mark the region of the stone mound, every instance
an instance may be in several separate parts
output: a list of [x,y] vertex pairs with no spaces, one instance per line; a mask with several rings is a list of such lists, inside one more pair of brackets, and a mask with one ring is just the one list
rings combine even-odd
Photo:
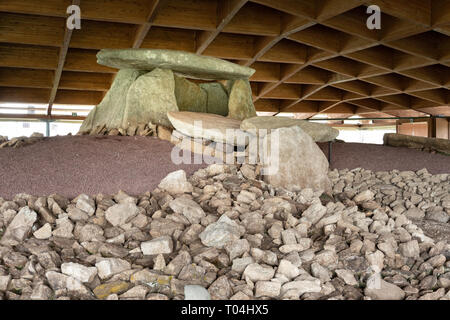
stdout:
[[373,172],[361,169],[329,171],[333,192],[330,198],[308,188],[293,192],[261,182],[258,166],[231,166],[214,164],[187,177],[182,170],[169,174],[156,190],[137,196],[131,196],[123,192],[112,195],[80,195],[73,200],[57,195],[42,197],[19,194],[11,201],[0,200],[0,230],[3,235],[0,242],[0,300],[76,300],[80,299],[135,300],[191,299],[193,289],[205,299],[222,300],[262,300],[273,299],[308,300],[450,300],[450,243],[431,238],[416,223],[433,218],[430,213],[450,210],[449,174],[431,175],[425,170],[414,172]]
[[17,148],[33,144],[37,142],[45,139],[44,135],[41,133],[34,133],[29,137],[24,136],[12,138],[11,140],[8,140],[8,138],[3,136],[0,136],[0,149],[3,148]]

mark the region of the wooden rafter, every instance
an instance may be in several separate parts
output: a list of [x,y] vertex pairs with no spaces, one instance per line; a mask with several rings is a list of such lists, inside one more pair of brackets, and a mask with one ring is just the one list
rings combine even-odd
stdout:
[[[73,30],[66,27],[65,30],[63,42],[59,52],[59,56],[57,68],[54,75],[53,84],[50,94],[47,111],[47,115],[51,116],[52,110],[53,105],[55,101],[58,89],[66,58],[73,32]],[[71,5],[80,5],[80,0],[73,0]]]
[[150,29],[158,13],[167,5],[168,1],[166,0],[153,0],[147,19],[146,17],[146,22],[138,27],[133,43],[132,47],[135,48],[140,48]]

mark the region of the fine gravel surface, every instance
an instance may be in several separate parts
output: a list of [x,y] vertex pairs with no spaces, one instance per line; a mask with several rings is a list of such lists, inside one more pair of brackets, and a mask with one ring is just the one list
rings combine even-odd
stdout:
[[[151,137],[91,136],[66,136],[50,138],[25,147],[0,149],[0,197],[11,199],[15,194],[24,193],[41,196],[56,193],[71,198],[83,193],[94,195],[99,193],[114,194],[122,190],[134,196],[153,190],[169,172],[184,169],[188,176],[206,164],[186,165],[175,165],[170,158],[173,145],[168,142]],[[405,170],[416,170],[427,168],[431,174],[450,173],[450,157],[404,148],[397,148],[370,144],[348,143],[333,143],[331,169],[355,168],[360,167],[374,171]],[[328,156],[328,143],[319,143],[322,150]]]
[[170,158],[173,145],[166,141],[153,137],[91,136],[63,136],[50,138],[25,147],[0,149],[0,197],[11,199],[15,194],[24,193],[35,195],[49,195],[56,193],[71,198],[75,197],[82,193],[93,195],[99,193],[114,194],[121,190],[133,195],[141,194],[153,190],[168,173],[174,171],[184,169],[188,175],[207,165],[175,165]]
[[[426,168],[430,174],[450,173],[450,156],[422,151],[413,149],[372,144],[354,143],[332,143],[331,150],[331,158],[330,169],[345,169],[362,168],[376,172],[379,171],[390,171],[396,169],[402,171],[415,171]],[[329,153],[329,143],[317,143],[328,158]]]

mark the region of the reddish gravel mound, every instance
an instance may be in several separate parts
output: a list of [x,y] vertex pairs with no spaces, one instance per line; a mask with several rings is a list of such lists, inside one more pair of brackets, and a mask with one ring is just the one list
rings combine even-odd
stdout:
[[176,165],[172,163],[170,156],[173,145],[168,142],[152,137],[88,136],[66,136],[50,138],[32,145],[16,149],[10,148],[0,149],[0,197],[11,199],[15,194],[24,193],[42,196],[57,193],[71,198],[83,193],[92,195],[100,193],[109,194],[116,194],[120,189],[132,195],[138,195],[153,190],[168,173],[182,169],[189,175],[205,165]]
[[[450,156],[439,154],[434,154],[413,149],[386,146],[373,144],[351,143],[332,143],[330,168],[344,169],[347,168],[351,169],[359,167],[374,171],[388,171],[396,169],[403,171],[416,171],[426,167],[431,174],[450,173]],[[328,143],[317,143],[328,158],[329,152]]]
[[[0,197],[11,199],[15,194],[24,193],[41,196],[56,193],[72,198],[82,193],[93,195],[100,193],[115,194],[121,189],[134,196],[153,190],[168,173],[182,168],[188,175],[207,165],[174,165],[170,159],[170,154],[173,147],[169,142],[150,137],[88,136],[66,136],[50,138],[19,149],[8,148],[0,149]],[[333,143],[331,168],[351,168],[361,167],[375,171],[383,171],[395,169],[416,171],[425,167],[432,173],[450,173],[450,157],[404,148],[398,148],[376,145],[352,143]],[[319,143],[322,150],[328,156],[328,143]]]

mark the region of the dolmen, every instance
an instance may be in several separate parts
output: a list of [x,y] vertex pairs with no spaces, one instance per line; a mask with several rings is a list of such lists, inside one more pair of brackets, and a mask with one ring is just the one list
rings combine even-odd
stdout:
[[[239,120],[256,116],[249,79],[256,70],[216,58],[203,56],[181,51],[153,49],[104,49],[97,54],[98,64],[119,69],[110,89],[105,96],[101,103],[92,110],[80,128],[80,134],[143,135],[152,135],[159,125],[172,130],[172,125],[167,116],[167,112],[186,111],[220,115]],[[203,81],[200,85],[186,78],[197,79]]]
[[[155,135],[176,145],[171,153],[172,161],[178,164],[184,161],[192,161],[191,155],[202,155],[200,162],[215,163],[238,164],[256,166],[263,180],[275,187],[281,187],[291,191],[296,191],[306,188],[328,192],[332,191],[328,173],[328,160],[315,142],[333,141],[338,136],[338,131],[326,125],[295,119],[280,117],[258,117],[254,107],[249,79],[256,70],[216,58],[201,56],[186,52],[169,50],[135,49],[116,50],[104,49],[97,54],[99,64],[119,69],[112,86],[101,103],[92,110],[82,125],[79,134],[137,135],[146,136]],[[187,157],[183,157],[186,150]]]
[[[261,175],[265,182],[275,187],[281,187],[291,191],[296,191],[306,188],[310,188],[316,191],[331,192],[331,183],[328,177],[329,162],[315,141],[330,141],[335,139],[337,135],[334,128],[321,124],[305,125],[305,121],[301,120],[289,121],[281,120],[277,117],[252,117],[242,121],[218,115],[192,112],[168,112],[167,116],[175,129],[172,135],[172,141],[179,149],[171,160],[182,159],[180,153],[184,150],[188,153],[201,154],[204,161],[210,164],[209,159],[214,158],[220,163],[232,164],[253,165],[259,166]],[[189,162],[190,157],[186,157]]]

